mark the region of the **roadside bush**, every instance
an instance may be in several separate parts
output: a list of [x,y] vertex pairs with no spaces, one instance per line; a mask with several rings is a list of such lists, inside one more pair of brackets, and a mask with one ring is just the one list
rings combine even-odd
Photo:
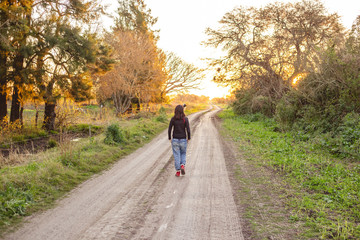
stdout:
[[274,118],[279,124],[282,130],[290,130],[297,119],[298,108],[296,103],[297,99],[296,94],[295,96],[294,91],[291,91],[280,100],[276,107]]
[[118,144],[125,142],[125,140],[123,132],[120,128],[118,124],[113,124],[109,126],[108,126],[105,133],[106,136],[104,140],[104,143],[109,145]]
[[162,106],[159,110],[159,114],[156,118],[156,121],[160,122],[164,122],[164,123],[168,121],[166,113],[166,109]]
[[166,115],[166,110],[162,105],[159,110],[159,114],[162,115],[160,114]]
[[236,114],[243,114],[262,113],[262,114],[270,117],[274,114],[276,106],[271,98],[260,94],[253,89],[246,89],[242,88],[244,89],[238,89],[235,94],[235,100],[232,105],[232,107]]
[[360,103],[359,99],[360,93],[360,68],[358,67],[360,63],[360,57],[357,51],[347,45],[339,49],[331,48],[323,54],[322,62],[319,66],[319,72],[309,73],[304,79],[300,80],[296,88],[286,94],[277,105],[275,119],[289,129],[295,125],[295,129],[301,129],[306,132],[315,133],[324,133],[334,131],[342,125],[344,117],[348,114],[352,112],[360,113]]
[[10,139],[12,139],[14,140],[12,141],[17,141],[17,139],[13,139],[15,137],[16,138],[21,132],[21,126],[20,121],[16,121],[12,123],[8,123],[8,118],[7,120],[6,116],[4,120],[0,122],[0,142],[4,142]]
[[251,103],[253,96],[254,98],[255,93],[253,90],[249,89],[250,90],[242,89],[238,89],[235,94],[235,98],[236,98],[232,105],[232,107],[235,113],[240,115],[243,114],[247,114],[252,113]]
[[328,149],[332,153],[342,157],[350,157],[355,159],[360,160],[360,114],[352,112],[348,114],[344,117],[342,122],[338,128],[332,132],[327,133],[322,135],[320,140],[318,142],[319,145]]
[[74,124],[81,118],[82,118],[88,114],[76,104],[72,102],[62,102],[57,105],[56,110],[56,127],[57,129],[61,129],[69,127],[69,126]]
[[274,105],[271,98],[266,96],[260,95],[256,95],[258,96],[254,96],[251,102],[251,112],[254,113],[261,113],[266,116],[271,117],[274,115],[274,110],[275,112],[276,105]]
[[57,141],[54,139],[50,138],[47,144],[49,148],[53,148],[57,146]]

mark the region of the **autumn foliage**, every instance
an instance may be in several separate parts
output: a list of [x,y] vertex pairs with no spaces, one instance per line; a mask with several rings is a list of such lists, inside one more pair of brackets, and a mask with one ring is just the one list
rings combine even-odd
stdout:
[[[12,123],[16,122],[23,123],[22,116],[24,109],[25,103],[32,102],[36,107],[44,109],[43,127],[48,130],[52,130],[56,128],[57,109],[60,99],[69,99],[76,102],[81,102],[96,98],[101,105],[111,101],[116,110],[117,115],[125,113],[134,101],[147,105],[151,102],[162,102],[169,91],[164,91],[169,82],[181,69],[171,69],[172,75],[166,65],[166,54],[157,47],[157,31],[152,29],[157,20],[142,0],[118,0],[119,7],[115,17],[115,23],[110,32],[99,31],[99,19],[105,12],[102,2],[98,0],[94,1],[82,0],[71,1],[63,0],[22,0],[12,1],[8,0],[0,2],[0,120]],[[178,92],[193,86],[186,83],[195,79],[182,79],[183,86],[177,86]],[[192,67],[191,71],[198,73],[197,67]],[[11,99],[11,106],[7,105]],[[10,107],[10,116],[7,115]],[[196,81],[201,79],[196,77]]]

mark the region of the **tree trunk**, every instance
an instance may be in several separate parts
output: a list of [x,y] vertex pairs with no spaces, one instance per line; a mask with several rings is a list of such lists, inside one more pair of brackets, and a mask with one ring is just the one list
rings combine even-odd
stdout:
[[7,97],[6,92],[2,92],[2,87],[0,83],[0,122],[4,120],[6,118],[7,114]]
[[113,94],[112,98],[116,109],[117,115],[120,115],[125,113],[130,106],[131,104],[131,98],[127,95],[120,92],[117,92]]
[[7,79],[6,58],[6,54],[2,53],[4,52],[0,50],[0,121],[2,121],[7,115],[7,95],[6,91]]
[[51,79],[51,80],[46,87],[44,98],[45,104],[44,115],[43,128],[44,128],[48,131],[54,130],[55,128],[55,121],[56,115],[55,111],[56,103],[56,99],[54,99],[53,92],[54,85],[55,83],[55,79]]
[[20,112],[19,116],[20,114],[20,123],[22,129],[23,127],[23,114],[24,108],[22,103],[21,105]]
[[[7,79],[7,68],[6,64],[7,60],[7,51],[2,47],[1,46],[0,53],[0,123],[4,120],[7,115],[7,95],[6,91]],[[7,19],[7,17],[4,11],[0,11],[0,25],[4,23]],[[2,30],[5,28],[1,28],[3,29],[0,29],[0,35],[5,36],[6,36],[6,30]]]
[[[20,119],[20,107],[19,86],[24,83],[23,82],[23,78],[22,73],[24,67],[23,65],[24,61],[24,57],[22,53],[18,52],[14,60],[13,66],[14,68],[14,88],[12,98],[12,103],[10,117],[10,122],[14,122]],[[25,40],[24,40],[20,43],[24,44]]]
[[35,117],[35,128],[37,128],[38,119],[39,113],[37,103],[35,103],[35,108],[36,112]]
[[10,117],[10,122],[14,122],[18,120],[19,120],[20,116],[20,108],[19,93],[19,89],[15,84],[12,96],[12,101]]
[[55,111],[56,103],[50,102],[45,102],[44,118],[43,127],[48,131],[54,130],[55,128],[55,121],[56,115]]
[[[7,101],[6,84],[6,77],[4,73],[3,75],[1,70],[0,72],[0,122],[4,120],[7,115]],[[0,66],[1,68],[1,64]]]
[[38,119],[39,113],[37,109],[36,108],[35,121],[35,127],[37,128]]

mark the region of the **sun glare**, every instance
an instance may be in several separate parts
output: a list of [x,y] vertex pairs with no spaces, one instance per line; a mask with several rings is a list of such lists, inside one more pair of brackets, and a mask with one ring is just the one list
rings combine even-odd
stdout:
[[230,94],[231,90],[229,87],[225,87],[217,86],[217,84],[209,81],[204,84],[203,83],[202,89],[198,90],[195,90],[191,91],[191,94],[194,94],[199,96],[204,95],[210,97],[210,99],[215,98],[220,98],[225,97]]
[[299,80],[301,80],[307,76],[307,73],[301,73],[297,75],[293,78],[292,84],[295,85],[297,84]]

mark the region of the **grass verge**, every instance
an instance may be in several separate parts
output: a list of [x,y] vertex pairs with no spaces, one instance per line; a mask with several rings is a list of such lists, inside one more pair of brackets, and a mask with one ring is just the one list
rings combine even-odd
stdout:
[[[252,166],[252,172],[256,172],[257,179],[246,178],[240,168],[235,174],[239,185],[243,186],[241,190],[245,199],[249,196],[245,212],[252,229],[257,237],[261,238],[266,237],[262,232],[269,229],[274,231],[274,235],[286,236],[285,232],[300,228],[297,239],[360,239],[360,166],[359,162],[341,159],[327,152],[316,147],[308,141],[302,141],[300,137],[290,132],[285,133],[279,132],[276,123],[272,120],[259,115],[237,116],[230,110],[225,110],[218,115],[223,119],[223,124],[225,134],[231,137],[242,153],[247,162]],[[271,204],[271,200],[265,201],[266,196],[276,197],[286,205],[282,220],[275,219],[276,214],[265,212],[270,219],[264,222],[259,211],[256,199],[252,203],[251,191],[254,187],[254,181],[261,188],[267,190],[259,193],[265,193],[262,200]],[[286,228],[280,227],[280,222],[285,223]],[[269,206],[270,211],[275,209]]]
[[16,166],[6,166],[0,169],[0,233],[10,229],[25,216],[29,215],[39,210],[48,208],[59,198],[79,184],[89,178],[94,174],[98,173],[108,168],[121,157],[130,153],[151,140],[155,136],[160,132],[167,127],[167,123],[159,121],[154,117],[147,119],[134,119],[130,121],[120,121],[119,124],[124,133],[124,141],[120,144],[104,144],[104,133],[91,138],[82,139],[80,142],[70,142],[70,139],[62,141],[59,146],[48,151],[37,154],[31,156],[32,160],[27,161],[27,163]]

